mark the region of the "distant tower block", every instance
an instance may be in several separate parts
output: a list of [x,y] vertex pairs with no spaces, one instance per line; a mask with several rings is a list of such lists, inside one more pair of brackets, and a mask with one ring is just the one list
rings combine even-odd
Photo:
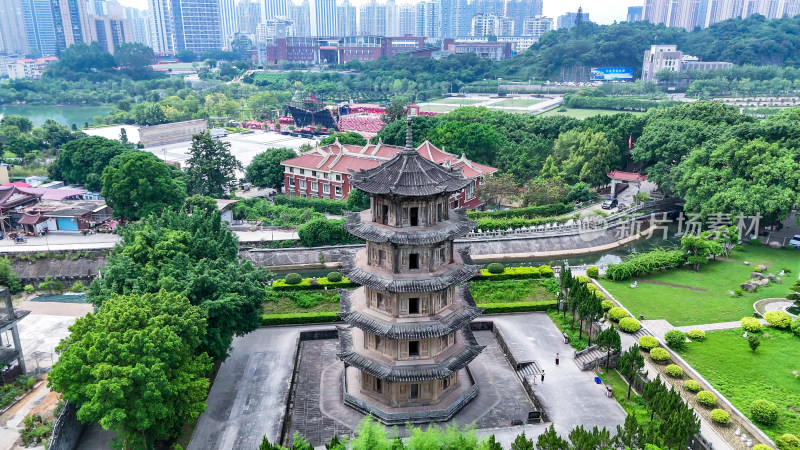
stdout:
[[345,363],[344,404],[366,413],[371,413],[385,424],[422,423],[448,420],[478,394],[468,366],[485,348],[477,344],[470,327],[471,322],[481,313],[470,294],[468,285],[462,285],[478,272],[466,249],[455,253],[453,240],[471,231],[477,223],[469,221],[463,209],[449,210],[449,197],[471,183],[457,170],[442,166],[423,158],[413,147],[409,118],[406,147],[392,159],[375,168],[351,173],[352,185],[371,196],[371,209],[358,213],[348,213],[346,223],[348,232],[367,241],[366,248],[344,263],[344,270],[352,281],[362,285],[358,290],[341,292],[341,318],[349,325],[339,326],[340,358]]

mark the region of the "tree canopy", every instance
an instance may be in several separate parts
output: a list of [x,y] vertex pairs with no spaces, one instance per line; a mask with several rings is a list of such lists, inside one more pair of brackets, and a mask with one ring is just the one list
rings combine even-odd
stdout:
[[251,163],[246,167],[245,178],[255,186],[261,188],[270,187],[279,191],[283,185],[284,181],[284,168],[281,164],[281,162],[298,156],[294,150],[287,148],[274,148],[266,151],[255,156]]
[[260,325],[264,289],[271,276],[269,272],[255,267],[249,262],[241,263],[237,260],[238,244],[235,235],[222,224],[219,212],[195,208],[193,214],[166,210],[159,217],[149,216],[119,230],[123,242],[112,250],[102,271],[102,277],[93,281],[88,293],[89,300],[99,307],[113,294],[135,294],[154,293],[164,289],[186,296],[191,304],[199,306],[207,322],[207,330],[201,338],[200,352],[206,352],[215,359],[225,359],[234,334],[242,335],[254,330]]
[[190,157],[186,164],[190,167],[186,168],[188,192],[193,195],[197,194],[214,198],[223,198],[226,194],[226,189],[230,187],[230,183],[236,179],[235,171],[242,168],[240,162],[230,153],[230,143],[212,138],[208,132],[203,132],[192,137],[192,144],[190,150]]
[[99,191],[102,186],[101,175],[112,159],[129,150],[118,141],[96,136],[92,136],[68,142],[60,148],[57,158],[49,168],[49,175],[51,179],[60,180],[73,184],[83,184],[88,190]]
[[169,167],[152,153],[134,150],[126,152],[114,160],[103,172],[102,194],[115,213],[128,220],[136,220],[151,214],[159,214],[165,209],[170,208],[175,209],[181,206],[186,196],[186,189],[182,182],[175,180]]
[[183,424],[193,422],[205,409],[205,400],[209,382],[205,375],[212,369],[211,358],[200,349],[206,329],[206,322],[200,307],[194,306],[182,295],[162,290],[152,294],[113,296],[107,298],[96,312],[77,319],[69,329],[71,333],[55,349],[60,356],[48,377],[49,386],[77,406],[77,418],[84,423],[95,422],[104,428],[116,431],[122,438],[124,448],[151,448],[155,440],[179,437]]

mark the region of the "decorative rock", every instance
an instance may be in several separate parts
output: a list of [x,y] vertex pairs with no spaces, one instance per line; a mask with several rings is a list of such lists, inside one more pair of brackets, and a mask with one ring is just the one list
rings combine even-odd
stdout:
[[762,264],[758,265],[758,268],[760,268],[762,272],[767,270],[767,266]]
[[778,283],[782,283],[782,279],[780,277],[776,277],[774,281],[774,282]]
[[746,261],[745,261],[742,263],[746,266],[749,266],[750,264],[750,262]]
[[767,276],[767,278],[771,281],[775,281],[777,277],[774,274],[770,273]]
[[769,243],[769,247],[775,249],[779,249],[782,247],[780,243],[776,241],[773,241]]
[[760,280],[765,278],[765,277],[762,273],[758,272],[752,272],[750,278],[753,279]]
[[765,286],[769,285],[769,280],[765,278],[765,279],[758,280],[752,281],[755,283],[760,286]]
[[741,285],[740,286],[741,289],[745,291],[753,291],[757,290],[758,286],[758,285],[753,282],[748,282]]

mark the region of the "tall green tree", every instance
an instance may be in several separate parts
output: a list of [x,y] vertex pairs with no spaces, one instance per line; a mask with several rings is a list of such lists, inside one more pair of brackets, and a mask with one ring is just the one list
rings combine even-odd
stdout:
[[351,132],[341,132],[332,134],[320,141],[320,145],[323,146],[332,144],[338,139],[339,143],[343,145],[357,145],[362,146],[367,144],[367,140],[362,136],[359,133],[350,131]]
[[255,186],[262,188],[270,187],[276,189],[279,193],[284,183],[284,168],[281,164],[281,162],[298,156],[294,150],[287,148],[274,148],[266,151],[255,156],[251,163],[247,167],[245,173],[246,179]]
[[88,190],[97,191],[103,186],[101,176],[105,167],[109,165],[113,158],[120,155],[128,149],[118,141],[96,136],[71,141],[61,147],[58,155],[48,170],[50,179],[62,180],[68,183],[84,185]]
[[160,214],[163,210],[180,208],[186,196],[186,189],[182,182],[176,181],[167,165],[151,153],[142,151],[132,150],[121,155],[108,166],[103,172],[102,194],[115,213],[128,220],[136,220],[151,214]]
[[207,325],[199,307],[192,305],[180,294],[161,291],[154,294],[115,296],[108,298],[96,312],[78,319],[69,327],[71,334],[60,343],[56,350],[60,355],[48,378],[48,385],[77,406],[77,418],[84,423],[96,423],[105,429],[114,430],[122,439],[123,448],[151,448],[156,440],[177,438],[184,424],[193,422],[205,409],[205,399],[209,383],[205,376],[212,369],[211,358],[199,349]]
[[536,446],[536,450],[569,450],[570,448],[569,443],[558,435],[555,430],[553,423],[549,428],[537,438]]
[[644,367],[645,363],[638,344],[634,344],[631,348],[621,354],[618,360],[618,370],[628,381],[629,389],[626,397],[630,399],[630,395],[634,379]]
[[99,307],[113,294],[135,294],[154,293],[163,289],[185,295],[193,305],[199,306],[207,322],[206,332],[201,338],[200,352],[206,352],[215,359],[225,360],[234,335],[243,335],[260,327],[264,289],[271,276],[269,272],[255,267],[249,262],[239,263],[238,258],[238,243],[234,234],[223,225],[218,211],[209,212],[197,207],[192,214],[167,210],[159,216],[149,216],[120,229],[121,243],[112,250],[101,273],[103,277],[93,280],[87,295],[89,300]]
[[187,171],[187,187],[189,193],[217,198],[223,198],[226,194],[226,190],[235,179],[236,169],[242,170],[241,163],[230,153],[230,143],[214,139],[207,131],[193,136]]
[[601,332],[596,336],[595,343],[602,349],[606,350],[607,354],[606,361],[606,370],[609,370],[610,358],[612,352],[619,352],[621,348],[621,341],[620,336],[616,329],[612,326],[609,327]]
[[155,62],[155,56],[152,48],[141,43],[122,43],[116,46],[114,56],[118,65],[126,68],[134,72],[140,73],[144,71],[149,70],[151,65]]

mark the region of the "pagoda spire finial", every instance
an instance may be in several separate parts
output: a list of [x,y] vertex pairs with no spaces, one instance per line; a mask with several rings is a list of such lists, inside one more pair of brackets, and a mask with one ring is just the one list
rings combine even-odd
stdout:
[[407,117],[406,122],[407,127],[406,130],[406,143],[405,147],[403,151],[406,152],[414,152],[415,150],[413,144],[412,120],[411,117]]

